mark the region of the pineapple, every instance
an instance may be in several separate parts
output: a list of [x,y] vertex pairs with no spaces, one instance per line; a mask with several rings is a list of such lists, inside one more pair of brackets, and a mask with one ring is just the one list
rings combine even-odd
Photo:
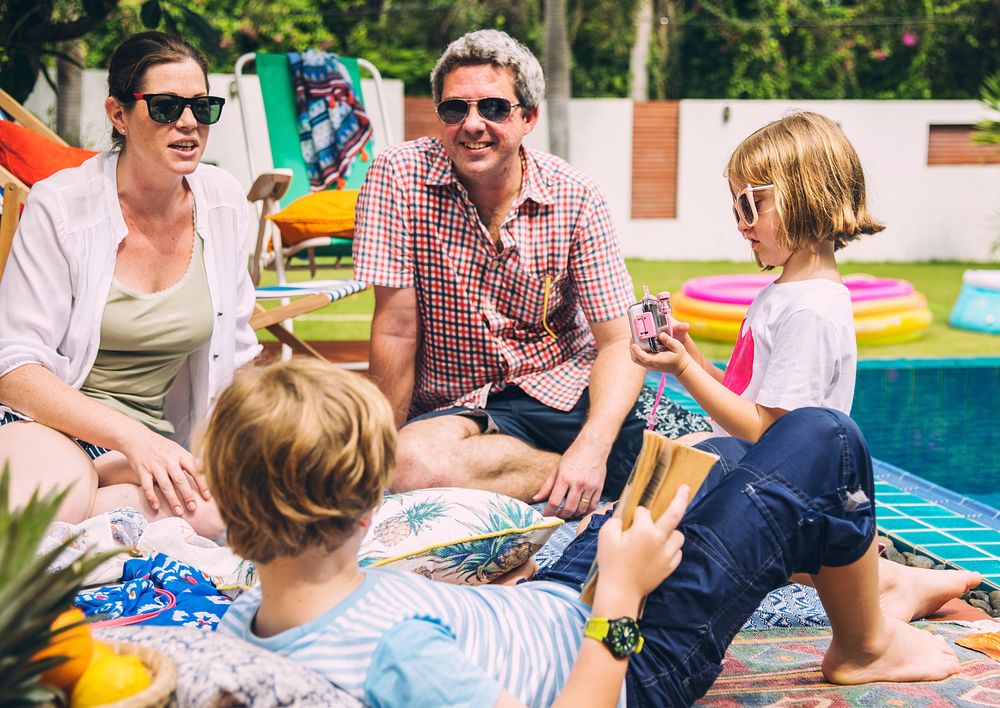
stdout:
[[446,504],[440,501],[431,501],[419,501],[408,507],[404,506],[400,512],[379,523],[372,531],[373,536],[382,544],[389,547],[397,545],[413,534],[417,534],[426,523],[445,516],[445,510]]
[[502,571],[505,572],[518,567],[527,561],[540,549],[540,545],[523,540],[515,540],[505,544],[497,559],[497,564]]
[[59,697],[58,690],[37,683],[39,676],[46,670],[63,662],[66,657],[54,656],[36,661],[31,657],[50,643],[52,636],[70,627],[52,632],[50,626],[57,615],[70,607],[87,573],[116,552],[97,554],[81,559],[61,570],[49,573],[47,567],[71,543],[73,538],[44,555],[36,555],[40,543],[67,493],[51,491],[40,496],[37,492],[21,509],[9,510],[10,482],[9,470],[6,463],[0,476],[0,705],[11,706],[50,703]]

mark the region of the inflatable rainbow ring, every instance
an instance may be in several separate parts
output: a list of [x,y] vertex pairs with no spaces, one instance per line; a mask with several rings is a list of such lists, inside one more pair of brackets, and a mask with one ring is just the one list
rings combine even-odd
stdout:
[[[860,275],[849,275],[843,279],[851,294],[858,344],[881,345],[910,341],[923,335],[929,327],[933,318],[924,295],[916,291],[908,281]],[[778,277],[766,274],[735,274],[693,278],[684,283],[681,290],[671,295],[674,318],[690,323],[690,332],[694,337],[734,343],[749,305],[760,290]]]

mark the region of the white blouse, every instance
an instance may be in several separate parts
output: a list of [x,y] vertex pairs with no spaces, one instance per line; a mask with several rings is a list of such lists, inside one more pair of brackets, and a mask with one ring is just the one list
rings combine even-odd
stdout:
[[[77,167],[61,171],[32,186],[14,239],[11,254],[0,282],[0,377],[25,364],[42,364],[69,385],[79,390],[95,360],[99,346],[102,313],[111,286],[118,246],[128,232],[118,200],[116,172],[118,153],[101,153]],[[204,258],[215,321],[209,344],[191,354],[166,398],[165,415],[175,426],[174,440],[187,445],[194,426],[205,418],[217,394],[228,384],[236,368],[252,360],[262,350],[249,323],[254,304],[254,293],[247,269],[249,243],[247,227],[249,205],[237,180],[224,170],[203,163],[186,179],[195,196],[197,231],[204,237]],[[0,413],[11,410],[0,404]]]

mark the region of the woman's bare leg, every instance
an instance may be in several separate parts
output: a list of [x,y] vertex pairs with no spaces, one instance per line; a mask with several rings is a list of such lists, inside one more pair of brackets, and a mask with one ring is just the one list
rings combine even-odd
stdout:
[[[130,507],[138,510],[149,520],[167,518],[173,515],[170,511],[170,506],[157,488],[160,505],[158,512],[153,510],[138,482],[138,477],[122,454],[116,451],[111,451],[95,461],[100,482],[93,508],[93,515],[111,511],[119,507]],[[214,501],[207,501],[199,498],[195,511],[186,511],[181,517],[188,521],[197,534],[213,540],[218,540],[223,534],[225,528]]]
[[43,493],[53,489],[71,488],[55,519],[75,524],[91,516],[97,489],[97,476],[94,465],[82,448],[68,436],[49,427],[30,421],[7,423],[0,428],[0,467],[5,460],[9,462],[11,473],[11,507],[16,508],[23,506],[36,491]]

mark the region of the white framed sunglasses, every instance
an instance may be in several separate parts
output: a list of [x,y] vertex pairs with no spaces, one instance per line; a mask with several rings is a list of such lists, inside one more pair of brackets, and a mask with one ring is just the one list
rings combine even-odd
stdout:
[[742,220],[748,227],[752,227],[757,223],[759,216],[753,196],[752,192],[774,188],[773,184],[757,186],[751,186],[749,183],[736,194],[733,203],[733,212],[738,225]]

